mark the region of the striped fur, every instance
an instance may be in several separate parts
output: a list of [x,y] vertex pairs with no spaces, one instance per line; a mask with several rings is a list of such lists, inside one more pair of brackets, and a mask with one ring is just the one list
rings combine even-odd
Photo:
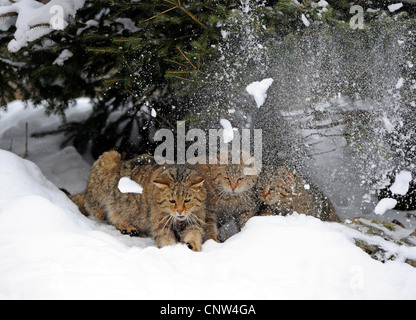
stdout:
[[[256,214],[257,209],[257,205],[254,188],[257,180],[257,176],[253,176],[245,175],[245,166],[242,161],[242,164],[236,164],[196,165],[207,182],[205,184],[208,194],[206,207],[207,221],[207,237],[218,241],[218,227],[225,225],[228,221],[234,220],[238,229],[241,230],[247,221]],[[218,154],[219,160],[222,154]]]
[[334,208],[329,199],[312,183],[303,177],[298,172],[285,168],[279,168],[273,171],[265,169],[260,176],[257,187],[258,196],[262,204],[260,211],[261,215],[289,215],[295,212],[313,216],[324,221],[339,221]]
[[[158,166],[150,157],[141,157],[128,161],[122,161],[119,153],[112,151],[103,154],[92,166],[82,210],[100,220],[113,225],[123,233],[134,235],[151,235],[159,247],[175,244],[179,241],[185,243],[194,251],[201,251],[205,225],[205,209],[206,191],[204,187],[204,180],[197,170],[187,166]],[[143,187],[143,194],[121,193],[117,186],[121,177],[128,177]],[[76,200],[80,197],[72,197]]]

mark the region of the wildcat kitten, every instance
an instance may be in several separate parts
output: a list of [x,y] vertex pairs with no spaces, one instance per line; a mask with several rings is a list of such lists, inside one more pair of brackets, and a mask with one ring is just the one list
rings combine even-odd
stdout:
[[[247,221],[256,214],[257,208],[256,198],[254,189],[257,179],[257,175],[245,175],[245,169],[251,169],[256,165],[253,158],[251,165],[245,165],[243,161],[239,164],[231,164],[231,160],[229,157],[229,164],[204,165],[196,164],[199,170],[206,181],[205,185],[208,193],[206,205],[206,212],[208,217],[212,217],[212,221],[216,220],[218,222],[207,224],[206,233],[208,239],[213,239],[218,241],[218,226],[224,225],[231,220],[234,219],[239,230],[242,229]],[[222,154],[218,154],[219,161]]]
[[[129,161],[121,162],[121,155],[117,152],[113,151],[105,153],[93,164],[84,201],[85,211],[99,220],[108,222],[113,225],[123,233],[133,236],[139,235],[152,235],[158,247],[173,245],[179,241],[187,244],[189,248],[195,251],[201,251],[203,238],[203,230],[205,226],[205,202],[207,194],[204,185],[204,180],[196,170],[187,166],[159,166],[151,159],[147,157],[139,157]],[[128,177],[143,187],[143,194],[121,193],[118,186],[121,177]]]
[[264,170],[260,176],[257,187],[258,196],[262,204],[260,215],[283,215],[292,214],[295,212],[313,216],[325,221],[340,221],[330,200],[314,185],[306,180],[299,174],[286,168],[279,168],[274,171]]

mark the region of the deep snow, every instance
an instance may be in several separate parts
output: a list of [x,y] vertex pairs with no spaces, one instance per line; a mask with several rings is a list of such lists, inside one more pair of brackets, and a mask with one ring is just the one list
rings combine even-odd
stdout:
[[[404,263],[400,255],[416,259],[416,249],[388,243],[379,237],[363,235],[345,225],[322,222],[314,218],[301,215],[286,217],[257,217],[250,220],[242,231],[222,244],[209,241],[204,244],[202,252],[196,253],[181,245],[158,249],[150,238],[133,238],[123,235],[113,227],[83,216],[58,187],[64,187],[75,193],[85,188],[89,165],[72,147],[59,151],[58,144],[61,134],[29,141],[29,161],[9,152],[0,149],[0,298],[5,299],[244,299],[416,299],[416,269]],[[23,111],[22,103],[16,102],[8,106],[10,111],[0,113],[0,147],[7,150],[13,137],[13,152],[23,155],[24,151],[24,125],[27,121],[32,131],[50,130],[58,125],[60,119],[43,117],[42,110],[28,109]],[[385,246],[399,255],[399,260],[382,263],[372,259],[353,243],[357,237]],[[80,99],[77,108],[67,114],[73,119],[85,116],[90,111],[87,99]]]

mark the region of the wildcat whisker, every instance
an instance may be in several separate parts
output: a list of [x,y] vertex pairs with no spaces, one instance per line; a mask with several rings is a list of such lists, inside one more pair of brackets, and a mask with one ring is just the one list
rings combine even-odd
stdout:
[[167,225],[170,226],[170,223],[173,221],[171,221],[173,217],[173,216],[170,215],[169,218],[164,225],[162,229],[165,229]]
[[197,218],[192,215],[194,214],[191,214],[187,217],[191,223],[189,224],[200,226],[200,223],[195,219]]
[[166,220],[164,219],[169,219],[169,217],[171,216],[167,215],[160,220],[162,221],[158,221],[160,222],[156,225],[158,226]]

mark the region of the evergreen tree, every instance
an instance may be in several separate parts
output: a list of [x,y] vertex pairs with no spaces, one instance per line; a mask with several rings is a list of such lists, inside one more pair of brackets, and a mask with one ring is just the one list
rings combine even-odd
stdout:
[[[17,52],[7,51],[7,46],[16,36],[16,27],[12,24],[20,12],[0,11],[0,66],[2,73],[0,80],[0,102],[3,106],[15,96],[16,88],[24,100],[31,100],[36,104],[46,104],[46,112],[62,115],[67,136],[66,143],[72,143],[83,153],[91,143],[94,158],[110,148],[116,147],[130,156],[145,152],[151,153],[154,146],[152,139],[154,131],[161,127],[175,129],[177,120],[188,119],[198,123],[207,123],[206,119],[244,104],[240,97],[247,80],[253,80],[262,74],[262,70],[254,70],[257,61],[268,55],[274,48],[267,48],[268,41],[281,41],[285,44],[296,43],[285,54],[294,57],[293,50],[303,44],[310,29],[302,20],[302,14],[311,21],[320,21],[323,32],[333,27],[341,30],[348,29],[351,4],[347,1],[302,1],[289,0],[269,1],[212,0],[205,1],[158,0],[69,0],[84,4],[76,12],[76,16],[68,15],[66,19],[68,24],[63,30],[51,30],[51,26],[44,22],[31,25],[29,30],[45,34],[31,41]],[[95,108],[89,119],[81,123],[66,123],[64,115],[65,110],[73,104],[76,98],[85,96],[91,98]],[[360,1],[360,5],[383,10],[366,18],[366,25],[375,22],[386,12],[387,0],[378,2]],[[16,1],[0,0],[0,8],[15,5]],[[414,14],[414,7],[405,4],[406,11]],[[247,68],[254,72],[248,75]]]

